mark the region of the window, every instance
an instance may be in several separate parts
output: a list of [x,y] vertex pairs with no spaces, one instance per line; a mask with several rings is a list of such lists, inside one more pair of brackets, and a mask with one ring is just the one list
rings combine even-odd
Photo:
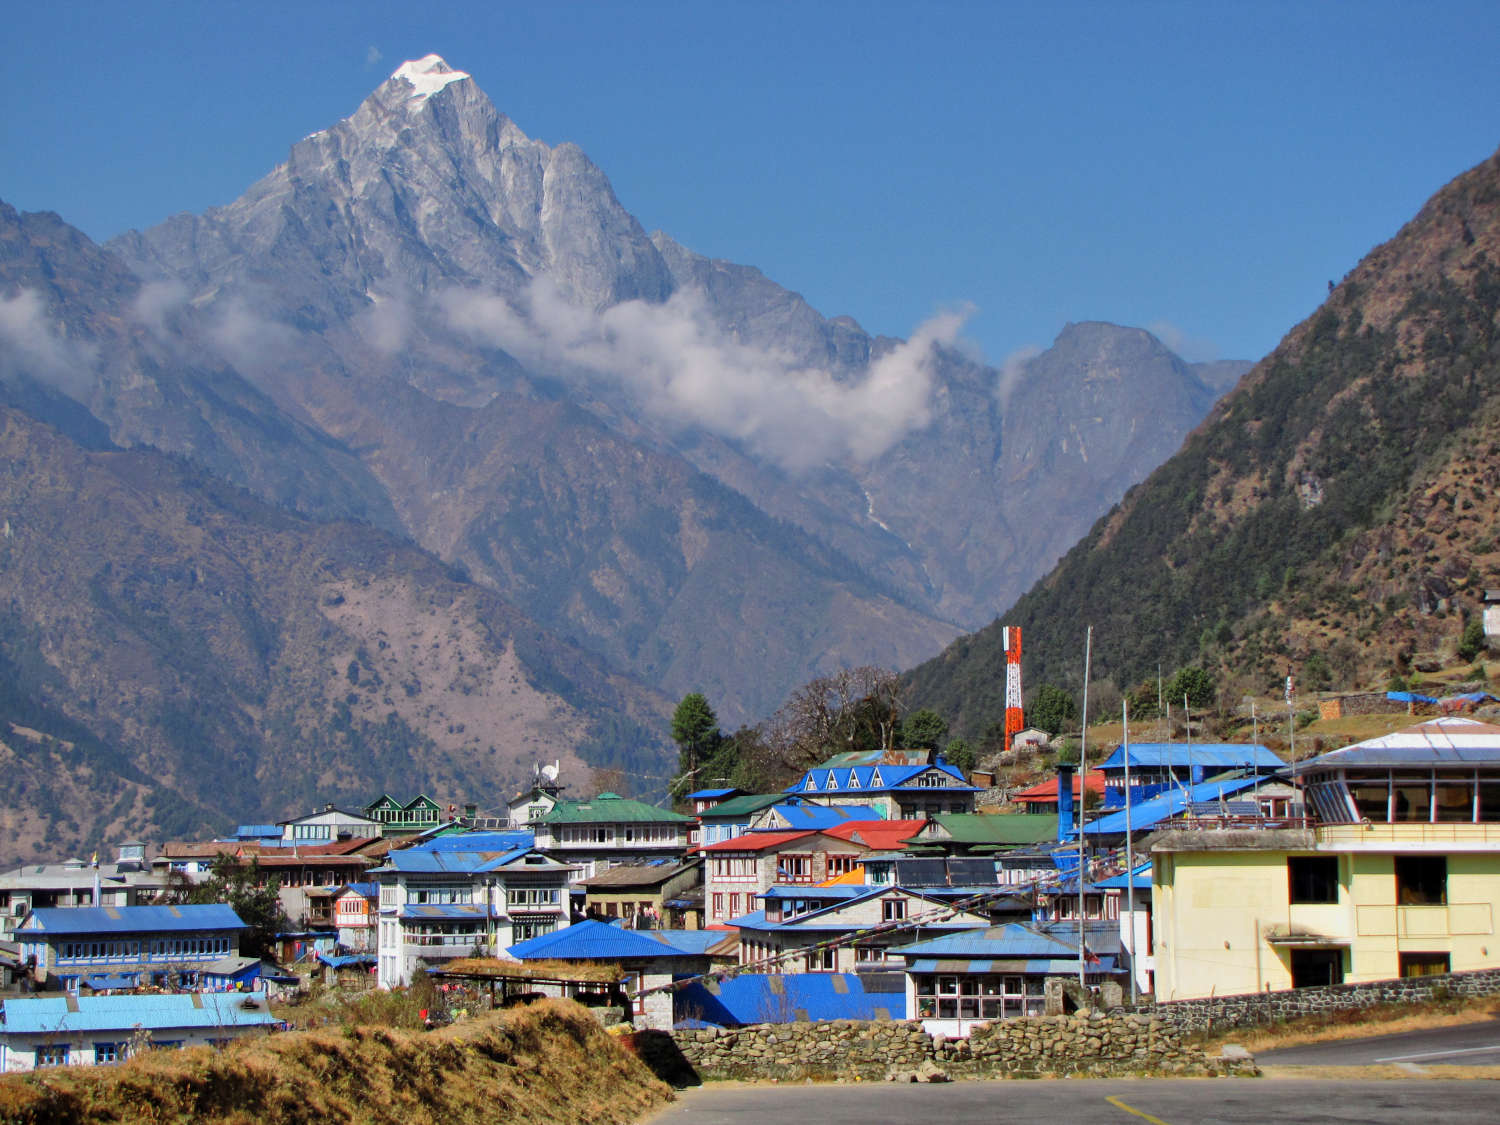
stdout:
[[785,854],[779,860],[777,873],[779,881],[794,883],[804,883],[812,881],[812,856],[808,854]]
[[1342,983],[1344,978],[1343,951],[1336,949],[1315,949],[1291,949],[1290,954],[1290,967],[1293,988],[1338,984]]
[[906,916],[906,900],[901,898],[890,898],[883,900],[882,904],[884,921],[897,921],[904,920]]
[[1289,902],[1293,904],[1330,904],[1339,902],[1339,857],[1288,857]]
[[514,921],[512,925],[513,944],[552,932],[557,928],[555,919],[547,918],[522,921]]
[[1396,901],[1398,905],[1445,905],[1447,901],[1446,885],[1447,879],[1447,860],[1445,856],[1395,856],[1394,861],[1396,888]]
[[723,893],[715,892],[712,896],[712,914],[715,919],[720,918],[724,916],[724,903],[725,897]]
[[37,1047],[35,1053],[35,1066],[39,1068],[53,1066],[64,1066],[68,1064],[68,1045],[46,1045]]
[[1441,952],[1404,952],[1398,954],[1398,968],[1400,977],[1415,977],[1450,973],[1450,954]]
[[849,874],[859,864],[859,856],[855,854],[829,854],[826,858],[826,865],[827,877],[831,879],[837,877]]
[[94,1061],[96,1065],[115,1063],[125,1056],[125,1045],[118,1042],[95,1042],[94,1047]]
[[741,897],[740,893],[736,892],[729,895],[729,915],[732,917],[739,916],[741,912],[740,907],[741,901]]
[[836,956],[836,950],[832,948],[809,950],[805,956],[805,972],[835,972],[837,967]]

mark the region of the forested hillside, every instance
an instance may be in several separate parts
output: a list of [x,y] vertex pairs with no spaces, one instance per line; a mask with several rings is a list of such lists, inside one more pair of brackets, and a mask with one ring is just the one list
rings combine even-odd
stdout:
[[1124,690],[1158,670],[1200,663],[1219,676],[1222,699],[1272,689],[1290,671],[1303,688],[1381,686],[1441,653],[1453,654],[1467,615],[1477,613],[1484,587],[1500,585],[1500,345],[1500,155],[1449,183],[1393,240],[1377,248],[1220,403],[1175,456],[1139,485],[994,625],[960,640],[906,677],[913,705],[933,707],[969,736],[984,730],[1004,711],[1000,623],[1024,629],[1026,682],[1080,686],[1085,626],[1094,625],[1093,673]]

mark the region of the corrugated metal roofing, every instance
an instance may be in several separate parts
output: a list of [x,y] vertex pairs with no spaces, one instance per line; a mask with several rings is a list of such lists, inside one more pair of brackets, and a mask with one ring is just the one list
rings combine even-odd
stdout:
[[488,915],[488,908],[482,904],[420,904],[403,906],[400,912],[401,919],[420,920],[459,920],[472,921],[485,919]]
[[903,842],[923,829],[927,823],[925,819],[907,819],[903,820],[874,820],[846,822],[823,830],[825,835],[859,843],[876,850],[888,850],[901,848]]
[[18,930],[54,934],[132,933],[240,929],[249,928],[228,904],[201,904],[203,905],[46,908],[35,909]]
[[706,822],[751,815],[772,806],[786,802],[788,797],[783,793],[776,794],[748,794],[730,798],[704,811],[699,817]]
[[725,796],[737,792],[736,788],[719,788],[717,789],[701,789],[687,794],[683,799],[687,800],[704,799]]
[[697,981],[677,992],[673,1012],[719,1026],[739,1026],[766,1022],[821,1021],[840,1019],[905,1019],[905,992],[867,991],[864,980],[857,974],[822,973],[790,974],[743,974],[707,985]]
[[824,830],[851,822],[863,822],[882,819],[878,811],[868,806],[827,806],[803,803],[791,804],[781,804],[774,807],[774,812],[786,820],[788,828],[801,829]]
[[1076,970],[1077,950],[1061,939],[1020,923],[1009,923],[998,926],[968,930],[893,948],[893,952],[902,954],[910,959],[922,957],[988,959],[1072,959]]
[[[1197,743],[1132,743],[1129,747],[1131,768],[1196,767],[1224,770],[1240,768],[1276,769],[1284,767],[1286,763],[1265,746],[1257,744]],[[1112,755],[1097,768],[1106,771],[1124,771],[1124,746],[1117,746]]]
[[634,931],[591,920],[578,923],[510,946],[509,953],[520,960],[552,959],[567,960],[631,960],[685,956],[684,951],[652,936],[653,931]]
[[[1214,801],[1252,787],[1264,780],[1256,777],[1219,778],[1201,782],[1187,789],[1174,787],[1152,798],[1132,805],[1130,812],[1130,827],[1132,832],[1144,831],[1163,821],[1183,814],[1188,800],[1195,802]],[[1086,823],[1085,834],[1100,835],[1124,834],[1127,830],[1126,813],[1123,809]]]
[[627,823],[692,822],[692,817],[609,793],[604,793],[583,802],[559,801],[540,821],[546,824],[577,823]]
[[731,839],[704,846],[700,851],[731,852],[761,851],[800,839],[815,834],[810,830],[756,830]]
[[826,768],[815,768],[807,771],[800,780],[787,788],[786,793],[813,795],[831,793],[879,793],[902,787],[914,777],[932,770],[948,775],[953,783],[933,792],[978,791],[976,787],[969,785],[957,769],[944,763],[932,765],[897,765],[884,763],[874,765]]
[[1301,766],[1304,773],[1343,768],[1409,766],[1500,765],[1500,727],[1470,718],[1451,716],[1438,718],[1324,754]]
[[416,847],[404,850],[433,852],[454,851],[477,852],[495,852],[530,849],[535,843],[534,833],[527,830],[505,831],[470,831],[454,833],[433,838]]
[[278,1022],[266,1006],[265,999],[241,993],[191,993],[171,994],[27,998],[14,998],[6,1000],[3,1032],[21,1034],[67,1034],[95,1031],[129,1032],[138,1025],[150,1031],[265,1026]]

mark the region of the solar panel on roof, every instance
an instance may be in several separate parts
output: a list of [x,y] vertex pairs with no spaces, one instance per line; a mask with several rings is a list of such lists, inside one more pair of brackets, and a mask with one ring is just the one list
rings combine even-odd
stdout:
[[869,974],[859,974],[857,978],[861,983],[865,992],[869,994],[892,994],[905,993],[905,975],[900,973],[871,973]]
[[897,884],[905,886],[914,887],[947,885],[947,868],[942,858],[911,858],[896,860],[894,864]]
[[994,860],[978,857],[954,857],[948,861],[948,871],[954,883],[968,886],[993,884],[998,881]]

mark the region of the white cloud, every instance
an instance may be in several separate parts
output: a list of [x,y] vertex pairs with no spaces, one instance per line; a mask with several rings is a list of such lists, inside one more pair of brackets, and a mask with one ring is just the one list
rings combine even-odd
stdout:
[[22,289],[14,297],[0,297],[0,375],[22,374],[50,385],[75,399],[84,400],[93,386],[99,350],[92,343],[68,338],[65,326],[49,318],[43,297],[34,290]]
[[157,336],[165,338],[168,334],[167,320],[187,303],[188,292],[185,286],[175,281],[167,280],[150,282],[142,286],[133,303],[131,311],[133,319]]
[[401,298],[384,297],[371,294],[372,303],[353,317],[353,328],[368,346],[385,355],[393,354],[404,346],[410,334],[413,321],[413,313],[407,301]]
[[1035,345],[1025,345],[1009,353],[1001,363],[995,391],[997,400],[1002,409],[1008,406],[1011,397],[1024,375],[1026,367],[1030,360],[1041,354],[1042,349]]
[[242,372],[264,371],[286,356],[297,342],[298,334],[295,329],[260,314],[239,298],[233,298],[216,307],[214,317],[209,326],[209,338],[226,360]]
[[866,462],[930,422],[936,348],[954,346],[966,313],[940,314],[919,327],[911,338],[878,358],[855,380],[839,379],[828,371],[796,365],[787,356],[753,348],[721,334],[695,294],[681,291],[663,305],[631,300],[598,313],[568,303],[548,281],[537,281],[514,304],[492,294],[453,290],[439,297],[440,308],[452,326],[475,338],[503,349],[530,366],[556,373],[613,382],[625,388],[646,412],[670,425],[702,427],[740,442],[794,471],[847,456]]
[[1163,319],[1159,319],[1147,325],[1147,330],[1182,359],[1190,363],[1211,361],[1219,358],[1219,351],[1216,345],[1208,339],[1191,337],[1177,326]]
[[383,57],[382,52],[376,47],[372,45],[367,47],[365,58],[365,64],[368,68],[379,63]]

